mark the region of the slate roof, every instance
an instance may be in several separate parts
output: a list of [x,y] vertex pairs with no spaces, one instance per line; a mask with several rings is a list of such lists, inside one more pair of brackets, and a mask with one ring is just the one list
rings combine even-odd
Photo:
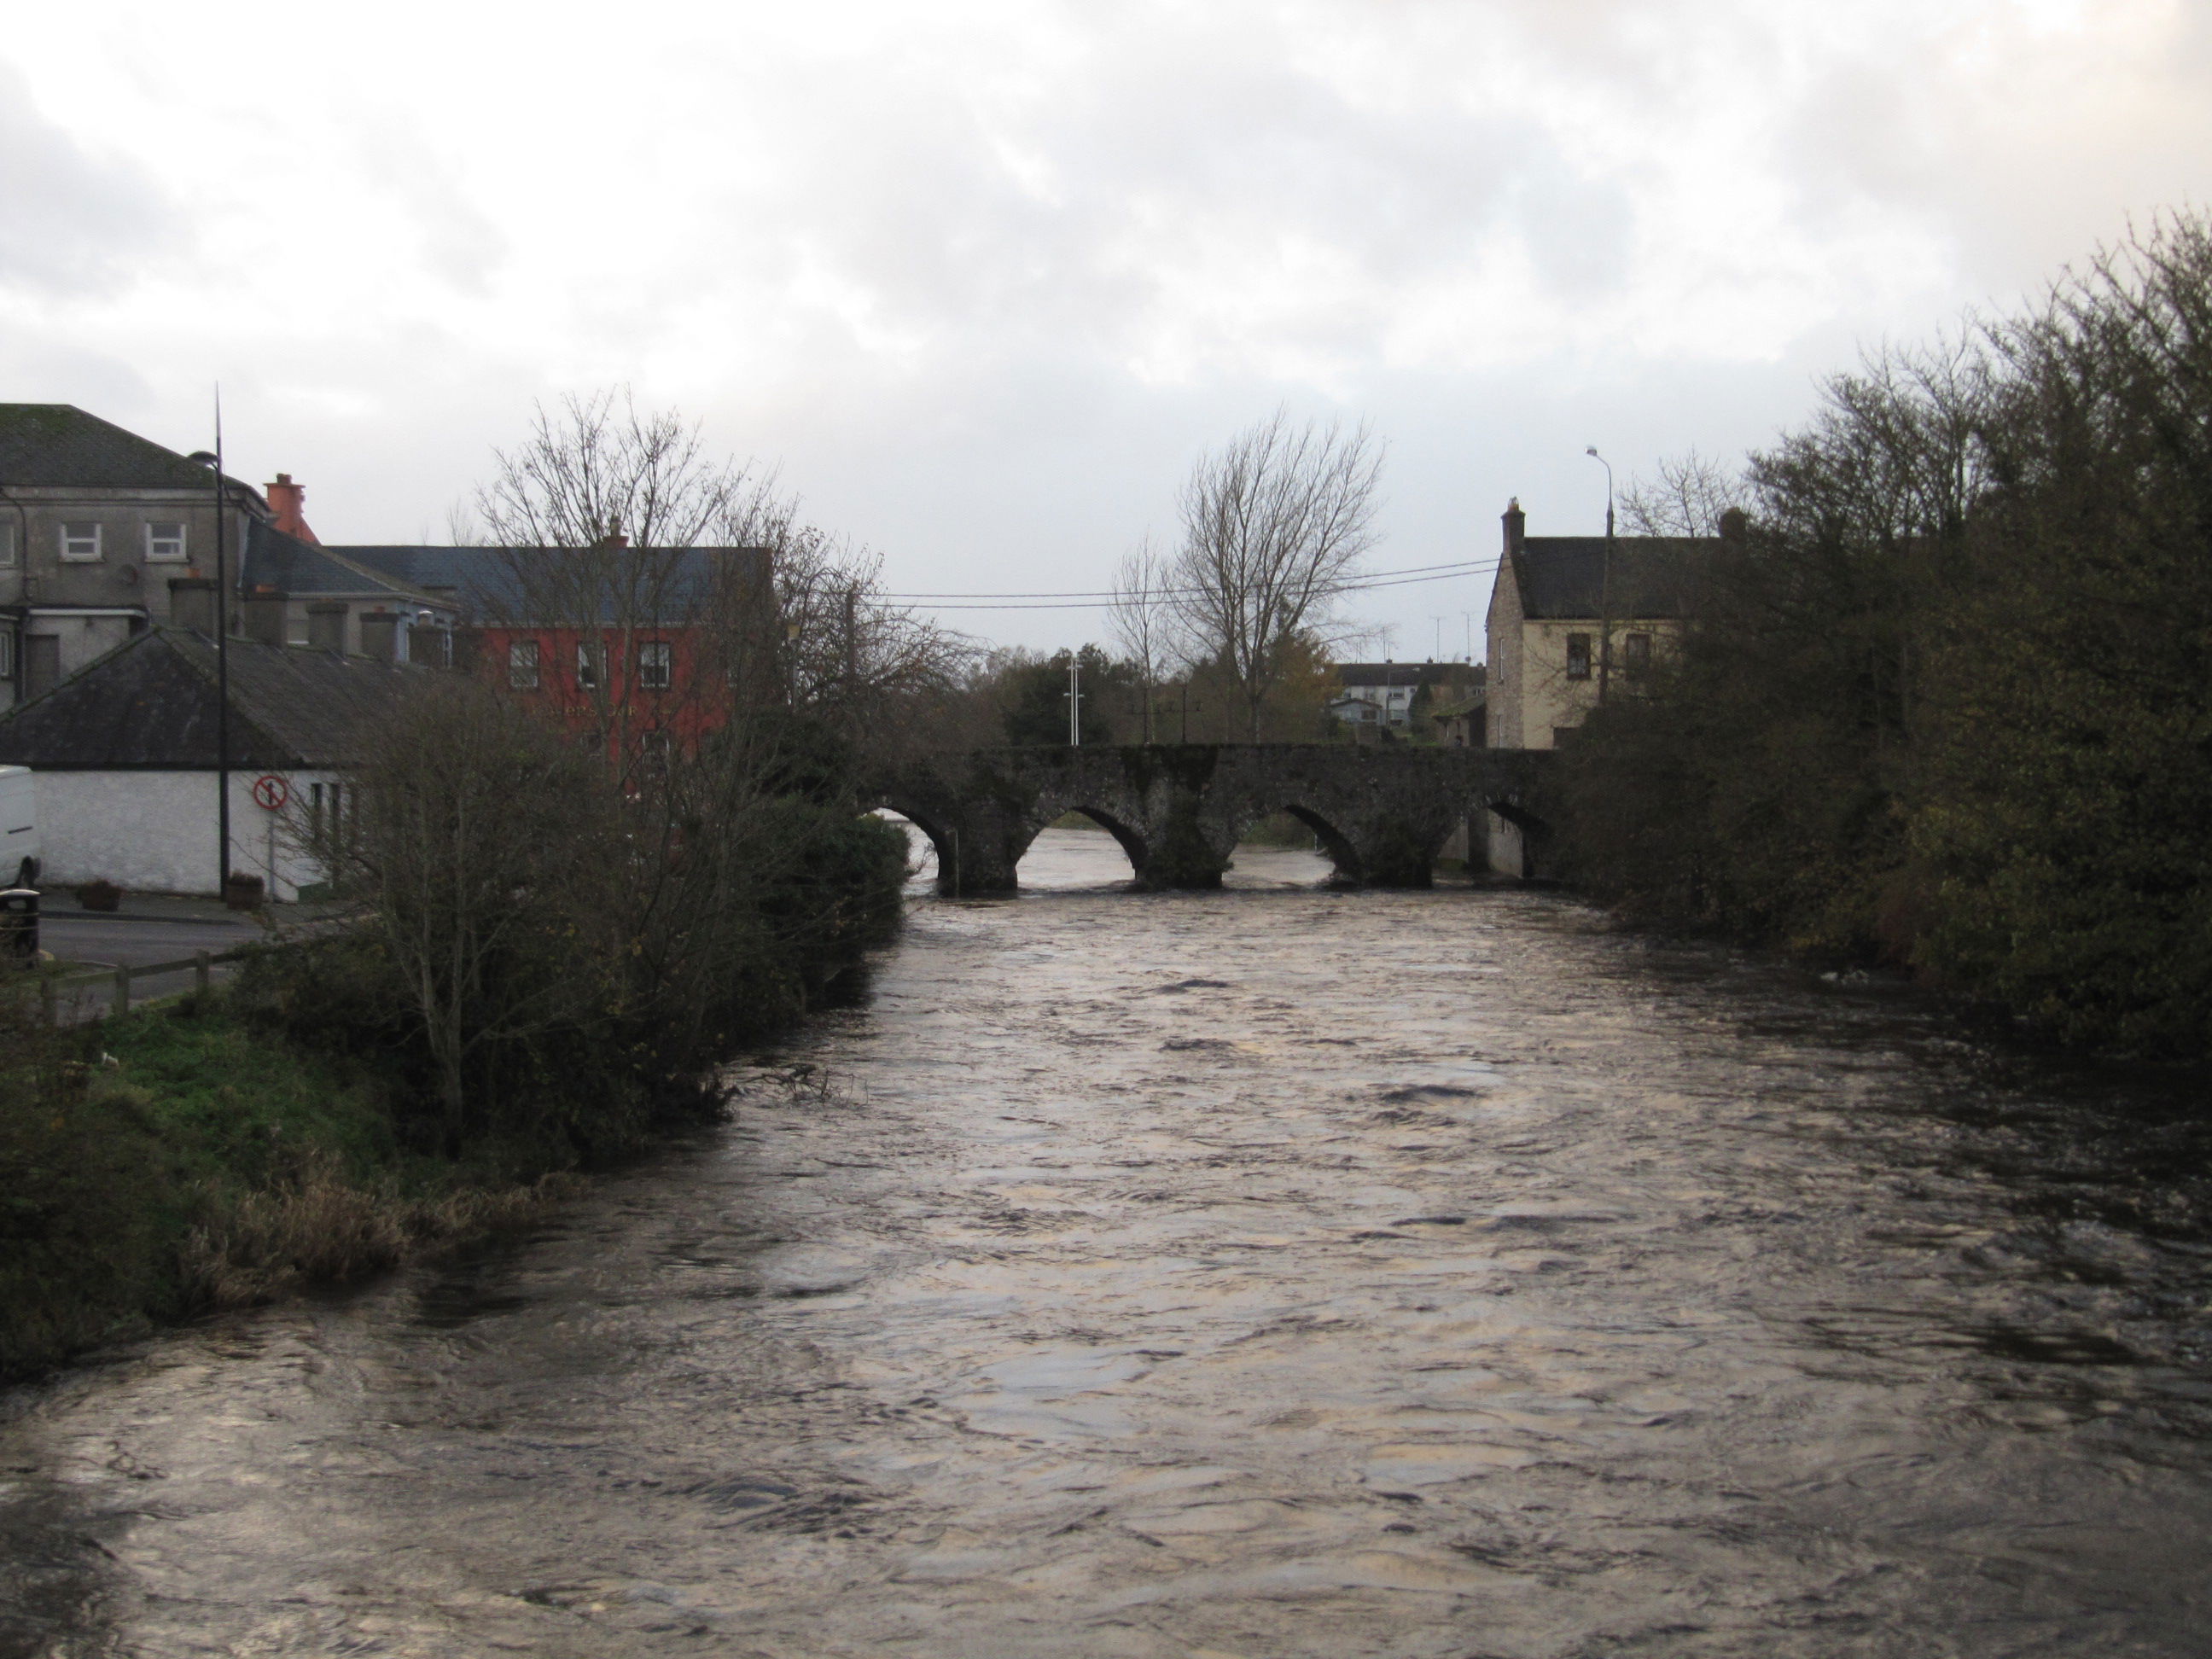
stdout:
[[0,487],[161,488],[212,489],[210,471],[176,453],[69,404],[0,404]]
[[[564,550],[389,545],[338,545],[321,550],[416,592],[450,592],[463,610],[479,621],[530,621],[556,625],[573,617],[526,618],[529,595],[519,562],[538,555],[550,559],[573,556]],[[756,580],[765,580],[771,556],[763,549],[694,547],[679,549],[624,549],[605,554],[616,574],[601,599],[600,621],[614,623],[625,609],[618,595],[631,580],[656,594],[671,623],[711,593],[718,571],[729,561],[747,561]]]
[[[159,627],[137,636],[0,720],[0,763],[52,770],[211,769],[216,762],[216,653],[213,642],[198,632]],[[359,760],[358,735],[365,724],[388,710],[403,690],[434,669],[392,665],[304,647],[270,646],[234,637],[229,650],[231,764],[240,769],[346,767]]]
[[[1600,619],[1605,611],[1605,537],[1526,537],[1513,561],[1523,615],[1528,618]],[[1688,580],[1694,556],[1718,544],[1716,539],[1622,537],[1613,542],[1610,611],[1616,619],[1677,617],[1683,614]]]
[[289,596],[396,594],[410,600],[428,600],[427,595],[386,574],[360,564],[340,551],[301,540],[268,523],[256,520],[250,527],[241,568],[240,586],[248,594],[258,587],[268,587]]

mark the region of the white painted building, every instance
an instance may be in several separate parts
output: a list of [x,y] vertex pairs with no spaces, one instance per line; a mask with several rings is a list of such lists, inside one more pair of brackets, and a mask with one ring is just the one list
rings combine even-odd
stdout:
[[[32,768],[42,850],[41,884],[66,887],[102,878],[132,891],[215,895],[220,891],[217,651],[205,635],[179,628],[152,628],[0,721],[0,763]],[[358,731],[425,669],[325,651],[233,639],[229,647],[230,863],[234,872],[262,877],[270,898],[289,902],[325,878],[313,846],[343,817]]]

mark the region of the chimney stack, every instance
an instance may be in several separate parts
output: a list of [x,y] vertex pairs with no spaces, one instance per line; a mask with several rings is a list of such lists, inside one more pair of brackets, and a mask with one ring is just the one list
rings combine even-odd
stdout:
[[216,634],[216,584],[211,578],[187,577],[169,580],[169,622],[173,626],[193,630],[213,641]]
[[1502,517],[1504,530],[1504,551],[1509,555],[1516,554],[1522,550],[1525,540],[1525,515],[1516,497],[1510,499],[1508,507]]
[[258,590],[243,597],[240,605],[243,636],[261,643],[280,646],[285,643],[287,602],[283,593]]
[[320,545],[319,540],[304,519],[304,486],[295,483],[289,473],[279,471],[276,480],[264,487],[264,493],[271,508],[276,528],[309,544]]
[[362,655],[386,663],[397,663],[399,659],[400,638],[399,629],[400,619],[397,614],[383,611],[372,611],[362,614],[359,619]]

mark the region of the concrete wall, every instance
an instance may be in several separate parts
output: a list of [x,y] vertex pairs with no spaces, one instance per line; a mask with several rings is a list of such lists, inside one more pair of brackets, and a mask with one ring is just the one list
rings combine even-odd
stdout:
[[[112,881],[127,890],[217,895],[217,781],[212,771],[46,771],[35,774],[44,863],[42,886],[69,886],[100,878]],[[296,898],[301,884],[323,880],[323,871],[291,844],[315,784],[332,785],[334,775],[311,772],[289,775],[295,811],[271,813],[255,804],[251,793],[256,775],[246,771],[231,775],[232,862],[234,871],[262,876],[271,897],[285,902]]]

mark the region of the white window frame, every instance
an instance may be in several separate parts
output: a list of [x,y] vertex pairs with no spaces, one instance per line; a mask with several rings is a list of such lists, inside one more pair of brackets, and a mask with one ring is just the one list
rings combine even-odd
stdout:
[[596,641],[580,641],[576,647],[575,676],[578,690],[588,691],[599,690],[603,676],[600,672],[605,655],[605,643]]
[[540,684],[540,655],[539,642],[534,639],[511,641],[508,653],[508,678],[510,689],[535,690]]
[[637,678],[640,690],[663,692],[672,690],[673,653],[672,642],[665,640],[643,641],[638,647]]
[[0,627],[0,681],[12,682],[17,678],[15,651],[16,635],[12,629]]
[[[104,526],[98,521],[63,521],[58,527],[58,556],[63,562],[100,562],[104,554]],[[90,552],[72,551],[72,544],[84,539],[72,534],[72,531],[89,527]]]
[[[145,559],[150,562],[184,562],[187,561],[188,525],[185,520],[149,521],[144,524]],[[156,534],[157,526],[173,529],[175,533],[173,538],[158,538]],[[173,546],[173,551],[161,550],[161,544],[165,540]]]
[[18,561],[17,546],[18,521],[11,515],[3,520],[0,520],[0,569],[12,569],[16,568]]

